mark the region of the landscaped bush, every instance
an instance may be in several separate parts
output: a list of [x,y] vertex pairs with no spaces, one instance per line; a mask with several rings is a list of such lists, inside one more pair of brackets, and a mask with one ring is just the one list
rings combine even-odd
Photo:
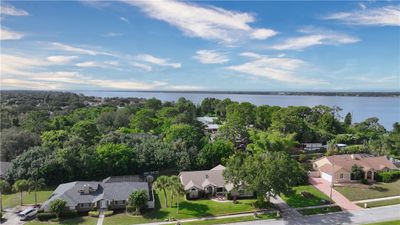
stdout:
[[387,171],[381,172],[376,174],[375,179],[378,181],[387,183],[390,182],[394,181],[400,178],[400,170],[393,170],[391,171]]
[[368,180],[363,178],[361,180],[362,185],[363,184],[369,184]]
[[126,207],[127,212],[132,213],[136,211],[136,208],[132,206],[129,205],[127,206]]
[[60,218],[70,218],[78,216],[78,215],[76,211],[68,210],[66,211],[65,211],[61,213],[60,214]]
[[98,217],[99,215],[99,211],[89,211],[88,215],[92,217]]
[[38,213],[37,215],[37,219],[40,221],[49,221],[47,220],[55,218],[57,217],[55,213],[45,212],[41,212],[43,213]]
[[111,216],[114,212],[113,210],[108,210],[104,212],[104,216],[107,217],[107,216]]

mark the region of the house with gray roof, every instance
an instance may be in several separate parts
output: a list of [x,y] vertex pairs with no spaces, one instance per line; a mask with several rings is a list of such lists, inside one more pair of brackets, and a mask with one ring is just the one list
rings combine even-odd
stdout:
[[121,209],[125,208],[129,197],[134,191],[141,190],[145,190],[148,194],[148,200],[147,204],[148,208],[154,208],[154,195],[151,186],[153,179],[147,178],[148,182],[143,181],[139,176],[122,176],[118,177],[109,177],[100,182],[96,181],[78,181],[60,184],[52,194],[47,201],[44,202],[41,208],[45,211],[49,211],[50,203],[56,199],[61,199],[66,201],[68,206],[71,210],[75,210],[79,212],[88,211],[95,209]]
[[250,191],[246,191],[245,188],[240,188],[239,190],[235,190],[233,185],[229,183],[226,183],[223,174],[225,167],[221,165],[218,165],[210,170],[190,171],[185,171],[180,173],[179,176],[181,182],[186,192],[186,197],[189,199],[195,199],[204,197],[213,198],[218,198],[225,197],[228,195],[232,197],[253,197],[254,193]]

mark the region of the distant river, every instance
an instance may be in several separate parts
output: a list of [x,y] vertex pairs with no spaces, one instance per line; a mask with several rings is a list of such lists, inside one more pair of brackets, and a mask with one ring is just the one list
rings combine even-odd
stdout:
[[163,101],[175,101],[181,97],[184,97],[192,101],[196,104],[200,103],[204,98],[211,97],[219,99],[229,98],[234,101],[243,102],[250,102],[258,106],[261,105],[274,105],[283,107],[292,106],[308,106],[310,107],[318,105],[338,106],[344,110],[340,113],[343,117],[349,111],[353,114],[353,122],[359,122],[371,117],[378,117],[382,125],[391,130],[394,122],[400,122],[400,97],[354,97],[332,96],[306,96],[284,95],[259,95],[237,94],[202,93],[169,93],[147,92],[125,92],[103,91],[78,91],[77,92],[87,96],[110,97],[127,97],[150,98],[154,97]]

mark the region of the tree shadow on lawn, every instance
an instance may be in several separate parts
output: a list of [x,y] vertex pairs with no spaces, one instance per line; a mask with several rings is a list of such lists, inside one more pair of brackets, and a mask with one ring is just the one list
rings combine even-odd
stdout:
[[289,206],[296,208],[310,206],[323,205],[327,203],[324,203],[324,199],[314,196],[314,195],[307,198],[302,196],[303,195],[299,194],[293,193],[295,194],[291,194],[285,198],[286,202]]
[[386,192],[390,190],[387,188],[382,187],[378,186],[373,186],[368,188],[375,191],[384,192]]

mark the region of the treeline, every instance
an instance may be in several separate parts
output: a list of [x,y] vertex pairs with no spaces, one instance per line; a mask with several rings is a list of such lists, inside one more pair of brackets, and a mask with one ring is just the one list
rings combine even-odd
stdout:
[[[248,102],[238,103],[228,99],[220,100],[212,98],[205,98],[199,106],[181,97],[177,102],[162,102],[156,99],[137,99],[113,98],[108,100],[92,101],[91,105],[86,102],[84,107],[78,107],[70,111],[56,113],[37,108],[26,112],[21,122],[2,130],[1,140],[2,160],[12,160],[12,166],[5,178],[11,183],[20,179],[44,178],[47,184],[55,184],[76,180],[90,180],[99,179],[112,175],[138,174],[147,171],[176,171],[196,169],[208,169],[219,164],[232,164],[232,158],[250,154],[246,159],[253,153],[268,152],[280,152],[267,156],[273,161],[274,156],[282,159],[281,164],[292,164],[298,173],[305,173],[303,166],[296,162],[290,161],[287,156],[300,142],[323,142],[335,147],[335,142],[352,145],[343,150],[331,148],[329,154],[340,152],[367,152],[375,154],[400,156],[400,127],[397,122],[390,133],[380,124],[377,118],[371,118],[356,124],[352,123],[350,113],[343,119],[339,117],[339,108],[331,108],[326,106],[298,107],[256,106]],[[216,136],[215,140],[211,141],[202,124],[197,121],[196,117],[206,115],[216,116],[221,126]],[[250,161],[245,168],[252,169]],[[269,170],[269,165],[265,165],[265,171]]]

